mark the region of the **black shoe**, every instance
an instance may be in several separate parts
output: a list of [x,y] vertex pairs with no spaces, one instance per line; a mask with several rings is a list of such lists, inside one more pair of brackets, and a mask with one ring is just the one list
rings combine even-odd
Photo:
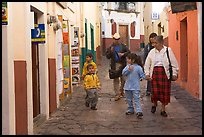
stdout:
[[150,96],[150,92],[148,92],[147,91],[146,96]]
[[89,107],[89,103],[87,102],[85,102],[85,106],[88,107]]
[[130,115],[135,113],[133,112],[127,111],[126,114],[126,115]]
[[165,111],[161,111],[161,115],[164,117],[167,117],[167,113]]
[[138,112],[137,114],[136,112],[136,116],[139,118],[142,118],[143,114],[142,112]]
[[154,113],[156,112],[156,106],[152,106],[151,112]]
[[95,107],[91,107],[92,110],[97,110],[97,108]]

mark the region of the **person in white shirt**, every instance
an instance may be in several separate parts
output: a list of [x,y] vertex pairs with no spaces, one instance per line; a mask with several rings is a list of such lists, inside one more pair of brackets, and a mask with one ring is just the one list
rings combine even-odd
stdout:
[[[145,46],[144,51],[144,63],[146,59],[148,54],[150,51],[150,50],[154,48],[154,46],[152,46],[152,39],[158,35],[155,33],[151,33],[149,37],[149,43]],[[150,96],[151,92],[151,82],[149,81],[147,81],[147,87],[146,92],[146,96]]]
[[[161,35],[157,35],[152,41],[152,43],[155,48],[150,51],[147,57],[145,62],[144,69],[146,77],[146,79],[151,81],[151,89],[152,93],[151,97],[151,101],[153,104],[151,111],[153,113],[155,113],[157,105],[157,103],[159,100],[162,104],[161,115],[165,117],[167,117],[167,114],[165,110],[165,106],[169,103],[170,103],[170,97],[171,83],[169,69],[169,62],[167,56],[167,51],[166,53],[167,47],[163,45],[163,36]],[[177,61],[173,52],[169,46],[168,48],[169,56],[170,58],[173,71],[173,74],[172,79],[175,80],[178,78],[178,73],[179,69]]]

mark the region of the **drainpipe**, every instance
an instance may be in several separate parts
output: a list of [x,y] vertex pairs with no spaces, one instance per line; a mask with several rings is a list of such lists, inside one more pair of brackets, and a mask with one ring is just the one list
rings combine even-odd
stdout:
[[199,60],[199,99],[202,100],[202,2],[197,2],[198,14],[198,56],[199,54],[198,58],[199,56],[198,62]]

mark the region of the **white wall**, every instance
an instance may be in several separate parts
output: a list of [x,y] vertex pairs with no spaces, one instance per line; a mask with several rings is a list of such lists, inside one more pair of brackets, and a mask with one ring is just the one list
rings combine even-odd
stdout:
[[[103,11],[103,16],[104,14],[103,19],[103,28],[102,28],[105,33],[104,37],[107,38],[112,38],[111,29],[111,24],[110,19],[114,19],[114,23],[115,21],[117,25],[117,32],[119,32],[119,25],[128,25],[128,29],[130,30],[130,24],[134,21],[136,21],[136,28],[135,37],[130,39],[140,39],[140,13],[136,18],[136,14],[132,13],[126,14],[128,13],[124,13],[112,11],[111,12],[110,16],[108,12],[109,11]],[[130,36],[130,31],[128,31],[129,33]]]
[[[40,114],[45,115],[47,120],[49,117],[49,81],[48,76],[49,78],[48,71],[48,45],[46,40],[46,43],[44,44],[39,44],[39,67],[40,85]],[[33,2],[29,4],[31,5],[36,8],[36,9],[42,13],[38,18],[38,24],[45,24],[45,36],[47,36],[47,4],[46,2],[42,2],[36,3],[37,2]],[[45,39],[47,40],[47,38]]]
[[10,40],[12,37],[13,36],[9,34],[12,32],[13,28],[12,24],[13,22],[12,18],[13,14],[12,9],[12,4],[8,2],[7,4],[9,16],[8,14],[8,25],[5,25],[7,26],[2,25],[2,135],[14,135],[16,134],[15,117],[15,102],[14,75],[14,61],[13,63],[14,56],[13,49],[14,47],[13,42],[15,41]]
[[28,119],[28,134],[32,134],[33,132],[33,101],[32,79],[32,57],[31,50],[32,52],[31,43],[31,29],[35,28],[34,27],[34,13],[30,12],[30,5],[29,3],[25,3],[27,4],[24,9],[25,11],[25,23],[26,21],[25,30],[25,37],[26,35],[25,42],[26,43],[25,50],[26,50],[25,57],[26,62],[27,78],[27,101]]

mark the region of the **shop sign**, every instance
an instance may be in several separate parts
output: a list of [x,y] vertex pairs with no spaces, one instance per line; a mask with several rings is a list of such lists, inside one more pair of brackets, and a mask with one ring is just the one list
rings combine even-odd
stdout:
[[152,15],[152,20],[158,20],[159,18],[159,13],[155,12],[153,12]]
[[45,43],[45,24],[35,24],[35,28],[33,29],[31,29],[31,39],[32,43],[37,43],[35,44],[41,43]]
[[7,2],[2,2],[2,25],[8,25],[8,15]]

